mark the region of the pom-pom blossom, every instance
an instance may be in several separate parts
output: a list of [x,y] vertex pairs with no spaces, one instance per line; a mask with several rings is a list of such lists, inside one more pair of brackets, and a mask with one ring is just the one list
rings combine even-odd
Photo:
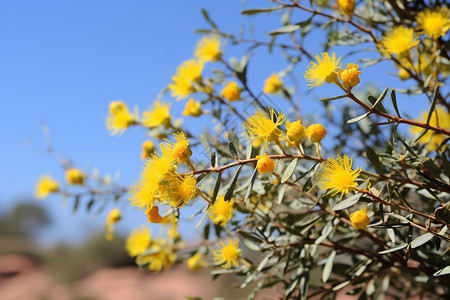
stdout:
[[149,140],[142,142],[142,146],[141,159],[144,160],[151,156],[151,155],[155,150],[155,146],[153,142],[154,141]]
[[223,88],[222,92],[222,96],[228,100],[230,101],[234,101],[241,100],[241,93],[242,89],[238,86],[236,82],[232,81],[231,81]]
[[106,239],[110,241],[114,239],[114,224],[115,224],[121,220],[121,218],[122,218],[120,209],[116,208],[113,208],[108,214],[105,224],[106,235]]
[[132,257],[138,256],[146,251],[150,245],[152,241],[151,237],[151,233],[149,229],[147,227],[143,226],[141,230],[138,229],[134,229],[127,239],[126,238],[125,248],[129,255]]
[[274,73],[272,73],[270,77],[266,79],[263,90],[263,92],[267,94],[271,94],[276,93],[283,89],[283,81]]
[[408,55],[410,49],[417,45],[420,41],[414,39],[414,31],[412,28],[408,28],[404,26],[398,26],[384,36],[381,42],[381,47],[382,45],[383,50],[386,54],[391,55],[396,54],[400,56]]
[[137,123],[132,114],[128,110],[127,105],[121,101],[112,101],[109,106],[109,113],[106,119],[106,126],[109,131],[114,135],[118,133],[121,134],[130,126],[137,124]]
[[174,133],[176,142],[174,143],[166,139],[167,143],[162,145],[161,148],[164,155],[170,156],[174,159],[180,163],[183,163],[189,160],[189,158],[192,154],[192,152],[189,147],[189,139],[187,139],[183,132]]
[[450,11],[445,7],[439,7],[433,10],[429,8],[419,13],[416,20],[421,34],[425,34],[435,39],[439,37],[444,37],[450,27]]
[[238,266],[238,260],[240,259],[242,251],[239,248],[239,240],[234,240],[228,237],[226,245],[222,240],[217,246],[221,248],[213,251],[214,259],[217,263],[221,265],[225,268],[231,268],[231,266]]
[[266,143],[273,142],[278,142],[278,139],[282,131],[277,127],[283,125],[285,121],[285,117],[283,113],[277,113],[271,108],[269,108],[269,118],[264,111],[258,111],[245,122],[244,125],[253,139],[257,139],[262,138]]
[[154,101],[154,106],[151,110],[143,112],[143,116],[142,125],[148,127],[153,128],[158,126],[163,125],[167,127],[170,125],[171,118],[170,111],[171,105],[169,104],[162,103],[164,104],[162,104],[157,100]]
[[352,16],[354,12],[355,8],[355,0],[336,0],[337,4],[340,10],[343,15]]
[[350,217],[350,221],[351,221],[354,228],[358,230],[359,229],[364,229],[370,224],[370,220],[367,215],[366,212],[366,208],[365,208],[352,213],[351,213]]
[[191,97],[186,103],[185,107],[182,114],[184,115],[182,116],[189,116],[198,117],[202,115],[203,113],[201,107],[201,103],[199,102],[194,101],[193,97],[192,99]]
[[195,50],[194,56],[200,61],[203,62],[216,61],[220,59],[222,54],[220,50],[220,40],[219,36],[215,35],[210,35],[212,36],[206,36],[204,37],[199,41]]
[[339,71],[339,77],[342,81],[342,85],[345,89],[350,90],[358,84],[360,83],[360,80],[358,76],[362,74],[361,73],[358,69],[360,67],[356,64],[350,63],[351,64],[347,64],[347,68],[344,69]]
[[217,196],[215,203],[208,209],[208,214],[209,218],[213,221],[214,224],[218,225],[225,226],[227,222],[231,219],[233,212],[233,207],[234,199],[232,199],[228,202],[224,201],[224,196]]
[[263,174],[268,172],[272,173],[274,171],[276,164],[276,162],[271,159],[265,152],[263,156],[259,155],[256,156],[257,160],[257,168],[259,172],[259,173]]
[[36,186],[36,189],[35,194],[37,199],[42,199],[48,196],[48,194],[54,192],[58,192],[59,190],[59,183],[50,176],[48,175],[43,175],[39,180]]
[[204,259],[203,260],[204,256],[201,253],[197,252],[187,260],[187,264],[189,269],[194,270],[198,270],[208,265]]
[[357,186],[356,180],[361,172],[361,169],[352,170],[352,159],[346,155],[343,157],[339,156],[335,159],[334,157],[323,162],[323,170],[319,174],[319,187],[323,189],[329,189],[333,192],[333,196],[337,194],[337,193],[341,193],[341,197]]
[[337,59],[334,51],[331,58],[327,52],[323,52],[325,53],[321,53],[322,58],[318,55],[316,55],[317,63],[312,61],[307,68],[304,74],[305,79],[309,82],[308,86],[311,88],[321,86],[325,82],[327,83],[338,82],[336,69],[340,68],[340,55]]
[[164,239],[155,239],[151,244],[149,248],[149,254],[145,254],[137,256],[136,263],[141,266],[147,266],[149,270],[154,272],[158,272],[162,269],[169,269],[174,263],[176,259],[176,256],[171,246],[167,244]]
[[75,168],[71,168],[66,170],[66,175],[65,173],[67,183],[73,185],[84,185],[85,175],[84,173],[79,170]]
[[182,207],[197,197],[200,189],[196,185],[196,179],[193,175],[188,175],[182,176],[176,173],[174,176],[170,176],[166,179],[168,184],[163,187],[163,192],[165,189],[165,193],[162,196],[162,200],[166,202],[172,206],[180,208]]
[[307,127],[306,134],[313,143],[320,143],[322,139],[326,136],[327,132],[323,125],[319,124],[313,124]]
[[172,82],[169,86],[171,93],[172,97],[174,97],[178,100],[185,99],[192,93],[196,91],[196,84],[200,84],[202,81],[202,77],[201,73],[204,67],[203,63],[192,59],[184,62],[177,68],[176,73],[172,78]]
[[286,122],[287,136],[290,142],[293,142],[297,144],[301,143],[302,139],[306,136],[306,130],[305,126],[301,124],[301,120],[297,120],[297,121],[290,123],[292,122]]

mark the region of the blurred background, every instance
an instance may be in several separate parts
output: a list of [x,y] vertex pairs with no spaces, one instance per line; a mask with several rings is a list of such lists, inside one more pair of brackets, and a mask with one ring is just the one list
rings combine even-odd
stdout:
[[[132,107],[137,105],[141,111],[150,107],[158,94],[169,83],[176,68],[181,62],[192,57],[193,50],[201,35],[194,34],[194,30],[207,27],[200,9],[205,8],[222,31],[236,34],[242,30],[254,34],[255,39],[268,40],[267,32],[281,26],[280,15],[275,13],[256,18],[240,15],[242,9],[269,6],[269,1],[210,1],[206,0],[140,1],[93,0],[89,1],[0,1],[0,139],[0,299],[141,299],[184,299],[188,296],[209,299],[220,296],[233,300],[240,295],[230,293],[231,278],[224,277],[212,284],[208,271],[194,273],[181,265],[168,272],[156,275],[140,271],[124,251],[124,239],[132,228],[146,223],[146,215],[127,205],[126,198],[121,202],[124,221],[116,226],[116,239],[109,243],[104,237],[104,223],[108,210],[90,213],[82,209],[73,212],[73,203],[58,196],[51,196],[39,202],[34,199],[34,187],[41,174],[50,174],[63,182],[64,170],[56,158],[47,153],[49,142],[57,153],[72,160],[74,165],[87,172],[97,171],[102,175],[108,174],[123,186],[128,186],[138,178],[143,164],[140,158],[140,145],[147,133],[141,128],[132,128],[120,137],[110,135],[104,124],[110,101],[122,100]],[[318,118],[324,111],[322,104],[312,100],[329,96],[329,86],[309,92],[302,75],[309,61],[299,63],[289,84],[298,88],[294,98],[303,114]],[[268,60],[267,50],[255,50],[249,69],[250,86],[261,92],[263,82],[271,73],[286,67],[286,63],[276,50]],[[371,73],[364,73],[360,81],[366,86],[374,86],[376,73],[387,68],[397,72],[390,64],[381,63],[371,68]],[[206,117],[196,122],[186,122],[190,131],[201,133],[209,123]],[[225,57],[241,57],[246,47],[226,45]],[[322,51],[325,37],[318,35],[317,40],[308,42],[308,49],[313,53]],[[174,118],[180,118],[185,104],[171,100]],[[196,234],[187,226],[180,230],[185,240],[196,241]],[[425,102],[408,111],[409,115],[417,116]],[[401,84],[393,76],[379,85]],[[287,103],[274,98],[275,103],[286,109]],[[344,58],[345,63],[352,61]]]

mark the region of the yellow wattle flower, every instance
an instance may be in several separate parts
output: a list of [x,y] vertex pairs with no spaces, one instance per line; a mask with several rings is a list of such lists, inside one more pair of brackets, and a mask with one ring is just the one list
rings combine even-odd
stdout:
[[170,109],[171,105],[169,104],[162,104],[157,100],[155,100],[153,109],[143,112],[143,116],[142,125],[148,127],[153,128],[158,126],[163,125],[166,127],[170,126],[171,117],[170,113]]
[[161,145],[161,149],[164,156],[171,157],[179,163],[184,163],[188,161],[190,156],[192,155],[192,151],[189,147],[189,139],[187,139],[183,132],[179,132],[174,134],[176,142],[174,143],[168,140],[166,144]]
[[143,226],[141,230],[137,229],[134,229],[127,239],[126,238],[125,248],[129,255],[129,256],[134,257],[139,255],[145,252],[150,246],[152,242],[150,230],[147,227]]
[[[430,119],[429,124],[431,126],[437,127],[449,130],[450,128],[450,115],[444,107],[440,106],[436,106],[436,109],[433,113]],[[429,129],[421,138],[419,142],[426,144],[429,151],[433,151],[437,150],[442,143],[448,137],[442,134],[436,133]],[[422,133],[424,129],[419,127],[411,126],[410,131],[417,134]],[[419,121],[423,123],[426,123],[428,115],[428,112],[423,112],[422,117]]]
[[236,82],[232,81],[231,81],[223,88],[222,92],[222,96],[228,100],[230,101],[234,101],[241,100],[241,93],[242,89],[238,86]]
[[336,70],[340,68],[340,55],[336,60],[336,56],[333,51],[331,58],[328,53],[324,52],[325,53],[321,53],[322,57],[321,59],[319,55],[316,55],[317,63],[312,61],[308,66],[304,74],[304,78],[309,82],[309,88],[321,86],[324,82],[329,83],[333,82],[338,83],[337,73]]
[[220,50],[220,37],[217,35],[213,35],[209,36],[204,36],[198,43],[196,47],[194,55],[198,60],[202,62],[217,61],[220,59],[222,54]]
[[65,173],[67,183],[73,185],[84,185],[85,175],[84,173],[79,170],[75,168],[71,168],[66,170],[66,175]]
[[263,90],[264,93],[269,94],[276,93],[282,90],[283,88],[283,81],[274,73],[272,73],[270,77],[266,79]]
[[297,121],[290,123],[292,122],[286,122],[287,136],[290,142],[296,143],[297,144],[301,143],[304,137],[306,137],[306,130],[305,126],[301,124],[301,120],[297,120]]
[[144,160],[151,156],[151,155],[155,150],[156,149],[154,144],[153,141],[149,140],[142,142],[142,146],[141,159]]
[[347,68],[343,69],[340,70],[338,75],[342,82],[342,86],[347,90],[350,90],[358,84],[360,83],[360,80],[358,76],[362,74],[361,73],[358,69],[360,67],[356,64],[350,63],[351,64],[347,64]]
[[327,132],[323,125],[319,124],[313,124],[307,127],[306,134],[313,143],[320,143],[322,139],[326,136]]
[[259,172],[259,173],[263,174],[267,172],[273,173],[272,172],[274,171],[276,164],[276,162],[271,159],[265,152],[263,156],[259,155],[256,156],[257,160],[257,168]]
[[370,224],[370,220],[368,217],[366,213],[366,208],[365,208],[352,213],[351,213],[350,217],[350,221],[351,221],[354,228],[358,230],[360,229],[364,229]]
[[356,4],[355,5],[355,0],[336,0],[337,4],[340,10],[343,15],[352,16],[354,12]]
[[400,56],[405,56],[409,54],[409,50],[418,44],[420,40],[414,40],[414,30],[401,25],[395,28],[384,36],[381,41],[382,51],[383,52],[389,55],[396,54]]
[[435,9],[428,8],[423,11],[418,13],[416,20],[420,30],[419,34],[425,34],[435,39],[445,36],[450,27],[450,10],[446,7],[439,7]]
[[349,191],[358,186],[356,180],[360,173],[361,169],[352,170],[352,159],[346,155],[343,157],[339,156],[335,159],[334,157],[328,159],[322,163],[323,170],[319,174],[319,187],[324,190],[329,189],[334,192],[333,196],[337,194],[337,193],[341,193],[341,197],[348,193]]
[[198,117],[202,115],[203,113],[201,107],[201,103],[199,102],[194,101],[193,97],[192,99],[191,97],[187,102],[185,106],[184,110],[182,114],[185,116],[189,116]]
[[130,126],[138,124],[132,114],[128,110],[127,105],[121,101],[112,101],[109,106],[109,113],[106,119],[106,126],[109,131],[114,135],[118,133],[121,134]]
[[197,197],[199,193],[199,188],[195,186],[197,182],[195,177],[192,175],[188,175],[182,176],[177,173],[172,174],[174,175],[170,174],[166,179],[167,183],[164,187],[164,193],[160,200],[169,204],[174,207],[180,208],[184,206],[193,200]]
[[239,248],[239,240],[234,240],[228,237],[226,245],[222,240],[216,245],[221,248],[213,251],[214,259],[218,265],[222,265],[223,268],[230,268],[233,266],[238,266],[238,260],[240,259],[242,251]]
[[177,68],[176,73],[172,78],[172,83],[168,86],[171,91],[171,95],[178,100],[184,99],[197,90],[196,85],[202,84],[202,77],[201,73],[203,69],[204,65],[203,63],[192,59],[184,62]]
[[198,270],[208,265],[204,259],[203,260],[204,256],[201,253],[197,252],[187,260],[187,264],[189,269],[194,270]]
[[154,272],[158,272],[162,269],[169,269],[174,263],[176,259],[176,256],[171,246],[172,245],[167,245],[165,240],[161,239],[155,239],[150,246],[149,249],[150,254],[137,256],[136,263],[143,268],[146,264],[149,270]]
[[282,131],[277,127],[283,125],[285,121],[285,117],[283,113],[277,113],[271,108],[269,108],[269,118],[264,111],[258,111],[245,122],[244,125],[246,129],[252,137],[252,139],[258,139],[260,138],[264,140],[266,145],[270,142],[277,142]]
[[48,175],[44,175],[39,179],[37,184],[36,185],[36,189],[35,194],[37,199],[42,199],[46,197],[49,193],[54,192],[58,192],[59,190],[59,183],[50,176]]
[[217,196],[216,200],[214,204],[215,205],[210,206],[208,210],[208,214],[209,218],[213,221],[214,224],[218,225],[225,226],[227,222],[231,219],[233,213],[233,209],[234,199],[232,199],[228,202],[224,201],[224,196]]
[[116,208],[113,208],[109,213],[105,222],[106,238],[107,240],[112,241],[114,238],[114,224],[115,224],[121,220],[121,218],[122,218],[120,209]]

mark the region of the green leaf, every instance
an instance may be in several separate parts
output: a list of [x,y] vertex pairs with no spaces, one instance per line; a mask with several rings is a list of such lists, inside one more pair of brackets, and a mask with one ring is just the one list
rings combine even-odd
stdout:
[[243,201],[245,204],[248,198],[251,193],[254,183],[256,179],[257,171],[256,167],[251,177],[251,180],[248,188]]
[[396,90],[392,90],[391,93],[391,97],[392,103],[396,112],[399,118],[400,117],[401,117],[398,107],[397,102],[395,91]]
[[232,143],[235,148],[235,149],[239,149],[239,145],[240,145],[239,139],[237,135],[234,130],[230,130],[228,133],[228,138],[231,143]]
[[358,202],[362,195],[363,194],[356,194],[342,201],[335,205],[332,209],[336,211],[345,209],[353,205]]
[[441,156],[443,164],[444,169],[446,176],[450,178],[450,165],[449,161],[445,152],[442,152]]
[[351,283],[351,281],[349,280],[347,280],[339,284],[332,288],[333,291],[337,291],[343,288]]
[[242,238],[245,239],[252,241],[252,242],[260,244],[264,243],[264,241],[258,237],[257,237],[253,234],[249,232],[246,232],[241,230],[237,230],[237,231]]
[[411,242],[411,248],[416,248],[424,244],[430,240],[432,237],[433,239],[433,234],[429,233],[426,233],[418,237]]
[[327,282],[331,273],[333,267],[334,259],[336,255],[336,251],[333,250],[328,258],[328,259],[324,267],[322,274],[322,282]]
[[334,97],[328,98],[319,99],[319,101],[329,101],[336,100],[344,98],[348,97],[347,96],[347,94],[343,95]]
[[298,158],[295,158],[287,167],[284,172],[281,179],[281,183],[283,183],[287,181],[291,176],[295,170],[298,160]]
[[214,167],[216,166],[216,156],[217,156],[216,152],[214,152],[211,157],[211,166]]
[[217,25],[213,22],[209,16],[208,12],[204,9],[202,9],[202,14],[205,20],[215,29],[217,28]]
[[205,177],[211,173],[204,173],[202,174],[196,178],[196,184],[197,184]]
[[212,151],[209,143],[207,138],[202,134],[201,136],[200,134],[200,141],[204,148],[206,150],[210,157],[212,156]]
[[231,199],[233,195],[234,190],[239,176],[241,170],[243,166],[244,165],[240,165],[235,174],[232,182],[230,187],[226,193],[224,199],[225,202],[229,202]]
[[211,205],[214,205],[215,202],[218,194],[221,182],[221,178],[223,170],[218,173],[218,176],[215,185],[212,198],[211,201]]
[[233,157],[237,158],[238,156],[238,154],[236,149],[234,145],[230,140],[228,143],[228,147],[230,152]]
[[379,157],[376,153],[375,150],[369,147],[368,147],[366,151],[366,153],[367,157],[378,174],[384,174],[384,170],[383,166],[380,161]]
[[297,30],[301,28],[301,25],[299,24],[289,24],[287,25],[277,29],[270,32],[269,31],[269,35],[275,35],[289,33],[295,32]]
[[392,252],[394,252],[405,248],[409,245],[406,243],[402,243],[404,244],[401,244],[393,248],[385,250],[379,252],[379,254],[386,254]]
[[432,275],[434,276],[440,276],[450,274],[450,265],[449,265],[444,268],[439,270]]
[[78,208],[80,200],[80,196],[78,195],[77,195],[75,196],[75,200],[73,208],[73,212],[76,212]]
[[349,124],[354,123],[359,121],[367,117],[370,113],[371,112],[366,112],[366,113],[357,117],[351,119],[346,122]]
[[384,99],[387,94],[388,90],[388,88],[385,88],[384,90],[378,98],[375,98],[371,96],[368,96],[370,102],[372,102],[373,106],[373,108],[384,113],[387,113],[387,111],[381,103]]
[[90,210],[95,202],[95,199],[93,198],[88,202],[87,207],[87,211],[91,211]]
[[284,8],[284,6],[275,6],[277,7],[266,8],[248,9],[241,12],[241,14],[246,15],[253,15],[261,13],[269,13],[273,11],[279,10]]
[[433,114],[435,106],[436,105],[439,92],[439,86],[435,86],[437,87],[435,88],[432,101],[428,115],[426,124],[429,125],[429,123]]

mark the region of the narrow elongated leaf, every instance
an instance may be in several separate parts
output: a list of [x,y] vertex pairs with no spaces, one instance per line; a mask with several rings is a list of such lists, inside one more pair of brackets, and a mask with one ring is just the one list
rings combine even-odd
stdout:
[[234,145],[230,140],[228,143],[228,147],[230,152],[233,157],[237,158],[238,156],[238,154],[236,149]]
[[366,151],[367,158],[369,159],[372,165],[378,174],[384,174],[384,170],[383,166],[380,161],[379,157],[376,153],[372,148],[368,147]]
[[233,146],[236,148],[234,149],[239,149],[239,145],[240,145],[239,139],[237,135],[234,130],[230,130],[228,133],[228,138],[231,143],[233,143]]
[[234,190],[239,176],[241,170],[243,166],[244,165],[240,165],[235,174],[232,182],[230,186],[230,187],[226,193],[224,198],[225,202],[229,202],[231,199],[233,195]]
[[251,180],[249,185],[245,196],[243,201],[245,204],[248,198],[251,193],[254,183],[256,179],[257,171],[256,167],[251,177]]
[[209,16],[208,12],[204,9],[202,9],[202,14],[204,18],[212,27],[216,29],[217,27],[217,25],[213,22]]
[[204,173],[202,174],[196,178],[196,184],[197,184],[205,177],[209,174],[211,173]]
[[437,87],[435,88],[432,101],[428,115],[426,124],[429,125],[429,123],[433,114],[435,106],[436,105],[439,92],[439,86],[435,86]]
[[289,24],[287,25],[277,29],[270,32],[269,31],[269,35],[275,35],[289,33],[293,32],[301,28],[300,24]]
[[328,98],[319,99],[319,101],[330,101],[340,99],[345,98],[348,96],[346,95],[343,95],[339,96]]
[[[381,103],[384,99],[387,94],[388,90],[388,88],[385,88],[384,90],[378,98],[377,99],[373,98],[375,97],[369,96],[369,102],[370,100],[373,104],[373,108],[378,110],[384,113],[387,113],[387,111]],[[375,102],[372,102],[373,101]]]
[[363,194],[356,194],[342,201],[335,205],[332,209],[336,211],[341,210],[342,210],[351,206],[358,202],[362,195]]
[[393,248],[385,250],[379,252],[379,254],[384,254],[397,251],[403,249],[407,247],[408,245],[407,243],[403,243],[403,244],[397,246]]
[[78,208],[80,200],[80,196],[77,195],[75,198],[75,200],[73,208],[73,212],[76,212]]
[[444,268],[439,270],[432,275],[434,276],[440,276],[450,274],[450,265],[448,266],[447,266]]
[[291,176],[295,170],[298,160],[298,158],[295,158],[287,167],[284,172],[281,179],[281,183],[283,183],[287,181]]
[[261,13],[269,13],[273,11],[279,10],[284,8],[284,6],[278,6],[274,7],[268,8],[263,8],[249,9],[242,11],[241,14],[246,15],[253,15]]
[[328,258],[328,259],[323,269],[322,276],[322,282],[327,282],[331,273],[333,267],[334,259],[336,255],[336,251],[333,250]]
[[211,204],[214,205],[215,202],[218,194],[221,182],[222,171],[221,170],[218,174],[218,176],[215,185],[212,198],[211,200]]
[[433,239],[433,234],[429,233],[426,233],[418,237],[411,242],[411,248],[416,248],[424,244],[430,240],[432,237]]
[[212,153],[211,148],[207,139],[204,135],[200,135],[200,141],[204,148],[207,152],[210,157],[212,156]]
[[211,166],[214,167],[216,166],[216,155],[217,155],[215,151],[211,156]]
[[349,124],[354,123],[359,121],[367,117],[370,113],[371,112],[366,112],[366,113],[357,117],[351,119],[346,122]]
[[398,107],[397,102],[395,91],[396,90],[392,90],[391,93],[391,97],[392,103],[396,112],[399,118],[400,117],[401,117]]

